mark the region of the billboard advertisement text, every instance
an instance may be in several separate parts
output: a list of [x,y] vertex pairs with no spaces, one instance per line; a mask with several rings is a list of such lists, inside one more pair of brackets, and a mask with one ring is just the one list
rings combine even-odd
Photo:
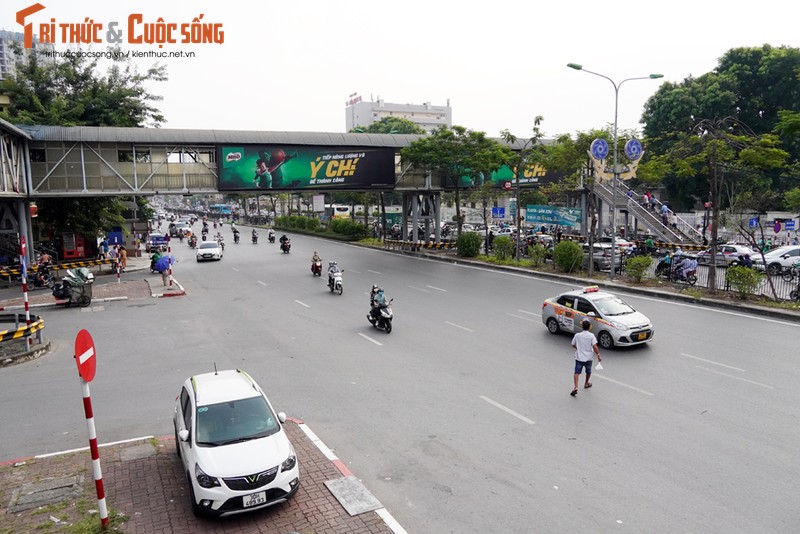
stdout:
[[580,226],[582,219],[582,210],[579,208],[571,208],[535,205],[527,205],[526,210],[525,219],[526,223],[556,225],[574,227]]
[[326,147],[270,145],[242,145],[238,146],[221,146],[219,157],[219,191],[266,190],[354,190],[387,189],[394,187],[394,150],[381,148]]

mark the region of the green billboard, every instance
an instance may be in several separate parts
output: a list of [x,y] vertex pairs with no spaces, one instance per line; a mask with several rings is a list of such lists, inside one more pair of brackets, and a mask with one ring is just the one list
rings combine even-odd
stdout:
[[390,148],[323,147],[270,145],[241,145],[237,146],[220,146],[219,155],[219,191],[278,190],[352,190],[389,189],[395,185],[394,165],[394,150]]

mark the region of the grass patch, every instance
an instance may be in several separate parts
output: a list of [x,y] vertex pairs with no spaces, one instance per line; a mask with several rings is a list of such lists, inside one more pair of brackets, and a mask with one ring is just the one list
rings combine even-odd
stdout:
[[64,501],[52,504],[42,507],[40,507],[32,511],[32,515],[40,515],[45,514],[52,515],[63,510],[68,507],[68,503]]
[[114,511],[110,507],[108,510],[109,523],[107,529],[102,529],[100,519],[98,513],[84,514],[80,520],[69,526],[67,533],[72,534],[101,534],[105,532],[120,532],[128,517],[126,514]]
[[510,258],[504,259],[500,259],[495,256],[490,256],[480,255],[475,259],[491,264],[495,265],[519,267],[526,268],[534,268],[533,261],[529,259],[521,259],[520,261]]

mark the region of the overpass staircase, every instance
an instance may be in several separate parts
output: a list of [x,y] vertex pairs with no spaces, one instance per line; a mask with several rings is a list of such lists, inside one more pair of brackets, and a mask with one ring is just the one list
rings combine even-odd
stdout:
[[[618,180],[615,211],[623,209],[637,219],[639,223],[649,230],[652,235],[662,241],[672,243],[683,243],[701,245],[703,241],[702,234],[690,223],[675,214],[676,228],[663,224],[659,211],[647,209],[637,201],[636,196],[632,198],[627,196],[628,187]],[[595,182],[593,189],[594,195],[609,206],[614,205],[614,194],[611,183]]]

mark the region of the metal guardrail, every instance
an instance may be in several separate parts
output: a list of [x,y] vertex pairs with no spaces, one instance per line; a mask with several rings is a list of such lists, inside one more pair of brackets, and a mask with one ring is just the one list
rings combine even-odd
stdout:
[[[85,260],[55,264],[51,265],[49,268],[54,271],[56,270],[69,269],[81,267],[87,267],[117,263],[110,259],[95,259],[93,260]],[[8,277],[21,275],[21,268],[17,267],[0,267],[0,277]],[[27,274],[34,274],[38,272],[38,265],[29,265],[27,269]]]
[[5,323],[14,322],[16,326],[14,329],[8,329],[0,331],[0,342],[18,339],[29,336],[33,334],[37,334],[37,340],[41,344],[41,331],[44,327],[44,321],[40,316],[30,315],[31,322],[30,326],[25,324],[26,320],[24,313],[12,313],[10,314],[0,314],[0,323]]

